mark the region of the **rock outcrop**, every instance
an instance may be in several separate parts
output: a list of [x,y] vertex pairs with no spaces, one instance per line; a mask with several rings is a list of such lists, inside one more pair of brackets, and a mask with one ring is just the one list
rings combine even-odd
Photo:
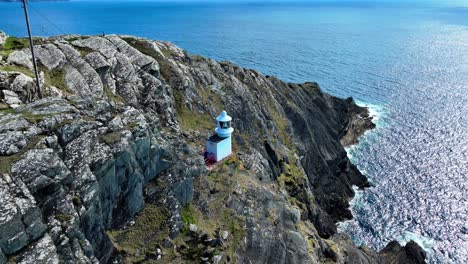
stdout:
[[0,32],[0,45],[4,45],[8,36],[7,36],[5,32],[1,31]]
[[[356,105],[351,98],[344,100],[323,93],[316,83],[293,84],[226,62],[220,62],[192,55],[172,44],[127,36],[61,36],[42,39],[36,47],[44,98],[39,98],[35,82],[31,77],[31,60],[27,49],[5,50],[9,55],[0,62],[0,242],[0,264],[10,261],[21,263],[119,263],[160,261],[166,263],[196,262],[212,263],[318,263],[331,261],[339,263],[423,263],[425,254],[414,242],[402,248],[394,241],[380,253],[367,248],[357,248],[346,235],[337,233],[336,222],[352,217],[348,202],[354,195],[352,186],[368,187],[367,180],[348,159],[343,145],[354,143],[365,130],[373,127],[367,110]],[[234,156],[212,167],[206,168],[202,153],[205,136],[214,128],[213,118],[224,108],[234,119]]]

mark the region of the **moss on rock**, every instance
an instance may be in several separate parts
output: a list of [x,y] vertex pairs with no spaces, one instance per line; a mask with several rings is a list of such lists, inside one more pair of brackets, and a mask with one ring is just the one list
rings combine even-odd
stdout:
[[20,38],[12,37],[11,36],[7,38],[5,44],[2,46],[0,46],[0,55],[3,56],[7,56],[12,52],[15,50],[19,50],[30,46],[29,45],[28,39],[24,38]]
[[106,97],[110,100],[115,103],[123,103],[124,101],[124,100],[120,95],[113,93],[110,89],[108,85],[104,85],[103,88],[104,93]]
[[213,128],[215,124],[215,120],[207,113],[202,113],[195,111],[190,111],[185,105],[183,101],[183,96],[181,92],[177,90],[174,90],[174,95],[176,104],[176,108],[178,116],[179,125],[181,126],[182,130],[196,130],[201,131],[214,129]]
[[9,174],[11,170],[11,166],[15,163],[20,160],[24,153],[34,148],[37,144],[44,136],[40,136],[34,137],[26,146],[17,153],[7,156],[0,156],[0,174]]
[[14,65],[6,65],[4,66],[0,66],[0,71],[11,72],[19,72],[24,74],[28,76],[33,78],[34,76],[33,72],[27,68],[22,66]]
[[39,67],[40,71],[44,72],[45,81],[45,85],[49,86],[53,86],[59,89],[65,93],[67,95],[72,95],[73,91],[69,88],[65,79],[65,71],[62,69],[54,69],[49,71],[44,67]]
[[113,230],[107,232],[113,242],[117,252],[123,255],[125,263],[134,263],[143,261],[148,254],[155,254],[157,248],[161,248],[161,244],[163,241],[169,234],[169,227],[166,225],[169,214],[165,208],[152,204],[147,204],[143,210],[139,214],[135,220],[135,224],[123,230]]
[[112,133],[105,134],[100,136],[100,139],[108,145],[113,145],[118,142],[120,142],[121,138],[121,133],[119,132],[110,132]]

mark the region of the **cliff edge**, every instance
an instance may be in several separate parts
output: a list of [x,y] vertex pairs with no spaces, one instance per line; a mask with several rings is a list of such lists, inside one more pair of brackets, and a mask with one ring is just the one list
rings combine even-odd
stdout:
[[[343,145],[355,143],[364,130],[374,127],[366,109],[356,105],[351,98],[340,99],[322,92],[316,83],[293,84],[226,62],[220,62],[190,54],[172,44],[129,36],[61,36],[35,39],[35,50],[40,71],[43,97],[39,98],[33,78],[31,57],[25,40],[0,34],[0,263],[303,263],[424,263],[424,251],[414,242],[402,247],[394,241],[381,252],[354,245],[346,235],[337,233],[336,222],[352,218],[348,202],[354,195],[352,186],[367,187],[369,182],[348,159]],[[233,117],[235,154],[213,167],[206,167],[202,151],[206,137],[214,128],[214,119],[224,108]]]

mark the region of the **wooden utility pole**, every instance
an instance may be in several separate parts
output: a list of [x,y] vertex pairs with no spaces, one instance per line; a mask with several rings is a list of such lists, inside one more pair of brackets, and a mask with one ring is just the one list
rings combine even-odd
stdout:
[[34,51],[33,41],[31,33],[29,19],[28,15],[27,6],[26,0],[22,0],[25,16],[28,33],[31,52],[33,64],[36,80],[38,90],[38,94],[39,98],[42,98],[42,94],[41,89],[39,76],[36,61]]

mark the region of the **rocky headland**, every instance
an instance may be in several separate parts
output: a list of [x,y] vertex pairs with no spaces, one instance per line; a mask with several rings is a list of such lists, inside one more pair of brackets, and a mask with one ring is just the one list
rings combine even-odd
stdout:
[[[354,245],[350,238],[337,232],[336,223],[352,217],[348,203],[353,196],[353,185],[363,188],[369,186],[368,181],[347,158],[344,145],[353,144],[364,131],[374,127],[367,109],[357,106],[351,98],[340,99],[322,92],[316,83],[293,84],[226,62],[220,62],[190,54],[172,44],[129,36],[60,36],[35,39],[35,49],[41,77],[42,95],[40,99],[32,74],[32,62],[26,40],[0,34],[0,264],[9,263],[424,263],[425,253],[414,241],[403,247],[394,241],[380,252]],[[208,169],[201,154],[205,140],[214,127],[214,119],[224,108],[233,117],[235,155]]]

